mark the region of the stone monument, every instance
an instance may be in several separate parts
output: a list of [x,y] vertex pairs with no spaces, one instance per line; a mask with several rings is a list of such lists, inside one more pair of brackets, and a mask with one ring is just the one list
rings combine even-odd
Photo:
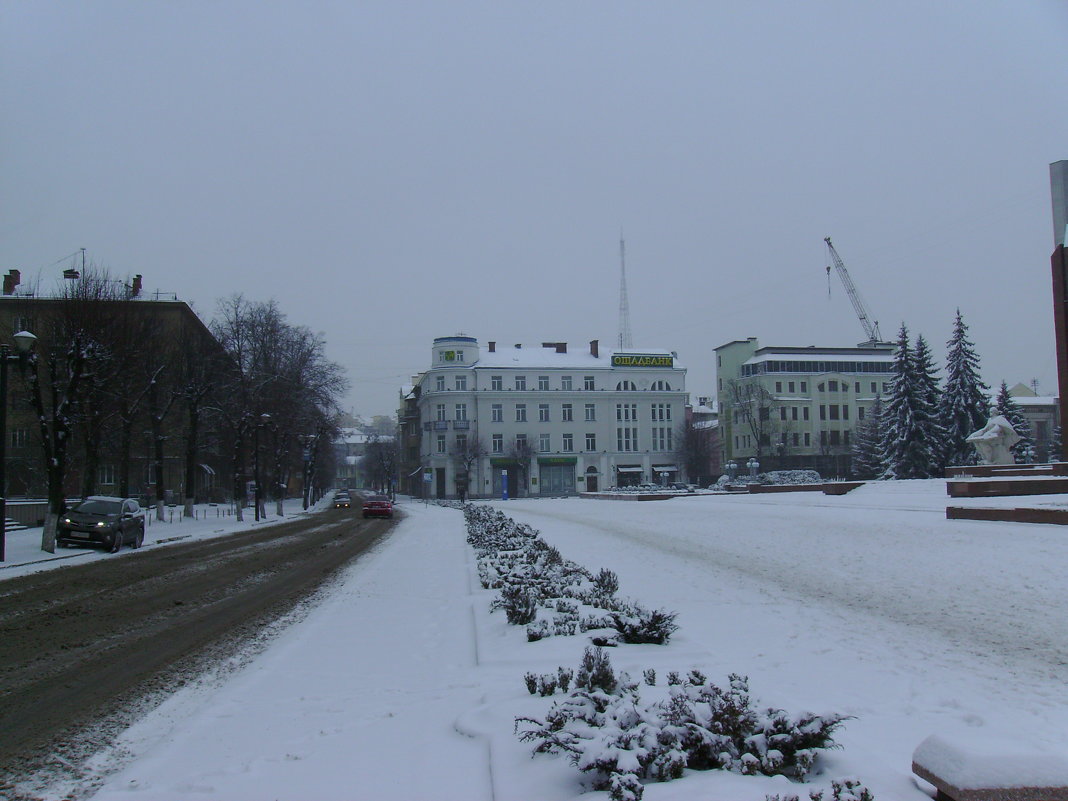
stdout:
[[1011,424],[1004,416],[998,415],[990,418],[983,428],[969,435],[965,440],[975,447],[983,464],[1014,464],[1015,460],[1010,449],[1021,440],[1020,436],[1016,433]]

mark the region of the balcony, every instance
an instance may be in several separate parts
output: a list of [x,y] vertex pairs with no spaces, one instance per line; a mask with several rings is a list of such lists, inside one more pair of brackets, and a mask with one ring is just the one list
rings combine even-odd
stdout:
[[447,430],[449,425],[449,421],[443,420],[433,421],[433,431],[442,431]]
[[469,430],[470,426],[470,422],[467,420],[458,420],[453,421],[453,430]]

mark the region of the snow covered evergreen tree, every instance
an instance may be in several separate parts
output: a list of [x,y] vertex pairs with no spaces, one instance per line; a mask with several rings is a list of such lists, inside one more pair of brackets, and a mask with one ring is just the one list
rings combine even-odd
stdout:
[[918,377],[913,352],[909,344],[907,327],[902,323],[892,369],[893,375],[890,392],[883,414],[884,433],[882,443],[884,458],[884,469],[880,479],[905,479],[928,478],[937,470],[939,460],[935,451],[933,416],[925,396],[926,388]]
[[1048,455],[1048,462],[1063,461],[1062,450],[1062,430],[1060,426],[1056,424],[1053,428],[1047,447]]
[[1034,443],[1032,431],[1030,425],[1008,390],[1007,384],[1003,379],[994,406],[994,413],[1005,417],[1010,423],[1021,439],[1011,450],[1020,461],[1024,461],[1027,449],[1033,447]]
[[883,406],[881,398],[878,394],[873,405],[869,408],[866,420],[855,428],[851,471],[854,478],[863,479],[874,479],[879,477],[884,470],[882,449],[883,431],[882,424]]
[[940,421],[945,431],[944,463],[948,465],[976,464],[977,459],[976,449],[965,440],[969,435],[985,426],[989,415],[989,387],[979,379],[979,360],[967,335],[968,327],[964,322],[958,308],[951,338],[947,343],[946,382],[939,409]]
[[935,466],[940,470],[945,467],[945,452],[946,432],[939,419],[939,408],[942,394],[939,385],[939,381],[929,346],[924,336],[920,334],[916,339],[912,356],[914,372],[918,387],[918,395],[923,407],[923,414],[917,417],[917,421],[922,424],[925,438],[931,443],[931,447],[936,459]]

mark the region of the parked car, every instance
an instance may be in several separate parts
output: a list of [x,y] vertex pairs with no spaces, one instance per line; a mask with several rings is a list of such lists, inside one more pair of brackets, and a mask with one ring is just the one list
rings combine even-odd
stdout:
[[334,497],[334,508],[351,508],[351,498],[347,492],[337,492]]
[[375,516],[393,518],[393,505],[389,498],[383,495],[370,495],[363,501],[362,512],[364,518]]
[[135,548],[140,548],[143,543],[145,532],[145,513],[136,499],[107,496],[90,496],[77,504],[60,517],[57,527],[57,543],[64,546],[75,545],[102,545],[114,553],[119,551],[123,544],[130,544]]

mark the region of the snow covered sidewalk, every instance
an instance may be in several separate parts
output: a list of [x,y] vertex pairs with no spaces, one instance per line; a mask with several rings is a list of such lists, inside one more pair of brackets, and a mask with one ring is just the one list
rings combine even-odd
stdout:
[[457,733],[454,722],[478,703],[481,692],[472,673],[475,657],[463,516],[452,509],[408,503],[402,505],[407,517],[376,550],[343,573],[340,584],[305,620],[282,633],[267,651],[220,689],[183,690],[125,734],[122,745],[143,756],[110,778],[95,798],[101,801],[136,798],[183,801],[193,798],[260,799],[487,799],[491,797],[486,743]]

